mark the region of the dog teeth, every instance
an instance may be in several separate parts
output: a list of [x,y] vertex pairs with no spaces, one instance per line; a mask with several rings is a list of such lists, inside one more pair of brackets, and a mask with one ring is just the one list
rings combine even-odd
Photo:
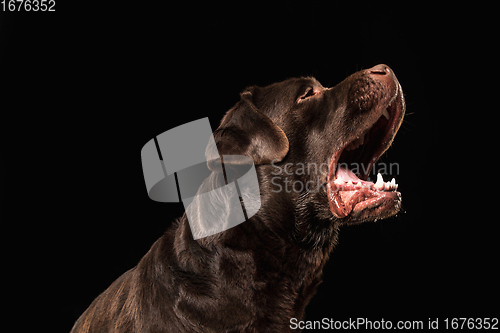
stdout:
[[350,151],[356,149],[360,146],[364,144],[366,134],[365,134],[362,136],[357,138],[347,145],[345,149],[347,150],[345,151]]
[[344,183],[344,181],[338,178],[337,177],[334,181],[335,184],[338,185],[343,185]]
[[390,116],[389,111],[388,113],[387,107],[385,110],[384,108],[383,115],[387,120],[389,120]]
[[373,186],[375,189],[380,191],[383,190],[397,190],[398,186],[394,178],[389,182],[384,182],[383,179],[382,175],[379,173],[377,175],[377,180],[375,184]]
[[384,184],[382,175],[379,172],[377,175],[377,181],[374,185],[374,188],[378,190],[382,190],[384,188]]
[[364,183],[361,181],[356,181],[354,182],[351,180],[346,181],[342,179],[336,178],[333,183],[341,188],[346,189],[345,186],[347,186],[347,190],[361,189],[364,188],[370,189],[374,189],[378,191],[394,191],[398,189],[398,185],[393,177],[391,181],[384,182],[382,175],[379,172],[377,175],[377,180],[375,184],[371,185],[368,183]]

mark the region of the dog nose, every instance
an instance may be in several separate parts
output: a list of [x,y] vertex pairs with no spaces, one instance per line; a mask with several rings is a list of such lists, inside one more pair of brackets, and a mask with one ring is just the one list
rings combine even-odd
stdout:
[[397,80],[394,73],[390,67],[384,64],[380,64],[366,70],[364,73],[369,76],[374,80],[386,85],[393,91],[397,86]]
[[380,65],[377,65],[368,70],[370,74],[382,75],[386,75],[390,74],[390,69],[387,65],[383,64],[378,64]]

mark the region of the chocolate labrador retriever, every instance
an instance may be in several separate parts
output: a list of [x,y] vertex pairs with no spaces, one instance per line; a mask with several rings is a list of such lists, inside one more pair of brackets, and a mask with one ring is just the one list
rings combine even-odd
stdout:
[[253,158],[259,182],[261,207],[249,220],[219,234],[194,240],[185,214],[173,224],[134,268],[126,272],[95,300],[74,325],[72,332],[291,332],[291,319],[302,320],[305,308],[321,282],[322,270],[337,240],[340,226],[387,218],[397,213],[401,205],[401,197],[394,180],[386,183],[379,174],[376,182],[369,181],[368,176],[375,162],[391,144],[404,116],[405,106],[402,90],[392,70],[387,65],[378,65],[370,69],[359,71],[332,88],[324,88],[315,78],[293,78],[265,87],[252,87],[241,93],[241,99],[224,117],[213,135],[220,155],[245,155]]

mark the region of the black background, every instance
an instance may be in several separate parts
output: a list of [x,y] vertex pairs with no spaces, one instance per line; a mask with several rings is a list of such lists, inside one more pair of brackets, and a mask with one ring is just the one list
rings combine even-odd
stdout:
[[[306,310],[306,320],[365,318],[373,320],[424,320],[451,317],[497,317],[498,280],[496,239],[493,220],[480,216],[485,210],[480,189],[463,182],[471,149],[464,146],[472,132],[463,130],[459,111],[470,116],[465,99],[474,85],[466,76],[483,70],[482,63],[473,62],[466,53],[480,44],[479,38],[488,27],[471,23],[471,17],[479,21],[488,8],[438,8],[423,4],[312,1],[308,2],[243,3],[238,5],[196,4],[157,7],[147,4],[123,2],[113,7],[81,3],[79,8],[57,1],[55,13],[1,13],[0,20],[2,167],[2,183],[6,183],[1,220],[15,227],[19,246],[8,248],[11,275],[27,277],[19,298],[29,305],[29,313],[49,310],[44,324],[67,332],[92,300],[123,272],[134,266],[174,219],[183,213],[182,204],[159,204],[148,199],[143,179],[140,156],[141,147],[154,136],[186,122],[208,116],[213,129],[246,86],[268,84],[295,76],[313,75],[325,86],[332,86],[358,70],[385,63],[394,70],[404,90],[408,113],[391,149],[381,158],[384,163],[399,163],[399,174],[395,176],[403,197],[403,212],[388,220],[345,228],[324,272],[324,282]],[[13,255],[24,249],[30,253],[26,256]]]

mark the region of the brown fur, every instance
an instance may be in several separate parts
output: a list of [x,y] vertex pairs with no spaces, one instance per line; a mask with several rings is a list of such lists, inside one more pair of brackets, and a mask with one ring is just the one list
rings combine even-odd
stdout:
[[[227,332],[291,332],[290,318],[304,318],[304,310],[321,281],[322,270],[337,240],[339,226],[357,222],[350,217],[338,219],[331,214],[324,186],[326,175],[317,169],[305,174],[293,171],[297,164],[327,165],[332,155],[340,146],[352,138],[354,129],[365,126],[372,116],[365,108],[386,98],[383,84],[370,78],[366,70],[355,74],[333,88],[325,89],[313,78],[291,79],[262,88],[252,87],[242,93],[242,100],[227,113],[214,135],[220,153],[243,154],[252,157],[257,167],[261,196],[261,208],[250,220],[216,235],[194,241],[185,215],[178,219],[152,247],[137,266],[126,272],[95,300],[75,324],[72,333],[95,332]],[[278,185],[273,179],[277,170],[281,170],[279,183],[282,187],[289,181],[311,182],[311,186],[317,186],[318,191],[275,191]],[[282,169],[287,163],[291,163],[290,169]]]

